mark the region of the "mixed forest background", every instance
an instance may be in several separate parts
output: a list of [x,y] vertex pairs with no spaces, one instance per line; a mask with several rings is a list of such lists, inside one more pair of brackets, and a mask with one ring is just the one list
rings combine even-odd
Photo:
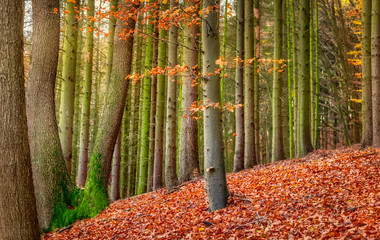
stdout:
[[[94,216],[106,207],[110,202],[167,187],[169,191],[176,191],[176,186],[197,176],[204,176],[211,212],[223,208],[229,196],[225,174],[285,159],[303,157],[314,149],[331,149],[358,144],[363,147],[380,145],[380,17],[380,0],[354,0],[238,0],[234,1],[200,0],[171,1],[165,0],[136,1],[110,0],[53,0],[14,1],[0,0],[0,31],[7,33],[1,38],[0,58],[9,59],[9,63],[0,65],[0,74],[8,72],[17,64],[17,86],[6,86],[8,99],[19,98],[19,112],[8,116],[18,116],[19,127],[11,131],[4,120],[0,130],[12,133],[23,129],[23,168],[28,174],[22,174],[29,192],[28,200],[36,198],[36,209],[31,211],[30,218],[38,216],[39,226],[44,231],[67,225],[76,220]],[[6,119],[6,109],[16,109],[4,102],[2,119]],[[4,150],[12,138],[11,133],[0,145]],[[14,174],[14,178],[1,188],[5,191],[20,175]],[[9,166],[20,164],[19,157],[12,157]],[[34,183],[30,189],[32,171]],[[13,45],[8,42],[18,39]]]

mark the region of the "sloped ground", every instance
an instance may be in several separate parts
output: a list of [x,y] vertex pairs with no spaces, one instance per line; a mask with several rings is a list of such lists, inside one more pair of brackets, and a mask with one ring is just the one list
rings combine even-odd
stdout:
[[362,151],[352,148],[341,150],[315,152],[303,159],[282,161],[272,165],[260,166],[253,169],[234,174],[227,174],[228,184],[231,195],[226,208],[213,213],[208,212],[208,205],[204,187],[204,181],[200,179],[184,184],[177,191],[167,194],[165,189],[128,199],[117,201],[95,218],[79,221],[69,227],[44,235],[41,239],[296,239],[300,238],[311,239],[380,239],[380,149],[369,149]]

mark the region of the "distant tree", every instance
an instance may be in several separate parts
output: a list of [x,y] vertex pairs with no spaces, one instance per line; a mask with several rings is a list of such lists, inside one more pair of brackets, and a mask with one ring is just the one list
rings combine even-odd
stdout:
[[205,172],[206,190],[210,207],[210,211],[215,211],[226,206],[229,194],[226,181],[224,161],[223,140],[221,114],[221,110],[216,105],[220,103],[221,98],[220,87],[220,75],[214,71],[218,67],[215,62],[219,57],[220,46],[219,41],[219,13],[215,9],[219,9],[220,2],[217,0],[203,1],[203,9],[214,9],[202,18],[202,47],[204,51],[202,68],[203,82],[203,95],[205,104],[214,104],[211,106],[207,106],[204,113],[204,164]]
[[24,85],[23,56],[23,1],[19,0],[2,0],[0,3],[0,57],[1,59],[0,68],[0,171],[0,235],[2,239],[16,240],[27,239],[39,239],[39,231],[32,175],[32,171],[28,141]]
[[371,50],[372,58],[372,102],[373,138],[373,144],[376,148],[380,146],[380,103],[379,105],[380,99],[380,0],[372,0],[372,28],[371,32],[372,36],[372,46]]

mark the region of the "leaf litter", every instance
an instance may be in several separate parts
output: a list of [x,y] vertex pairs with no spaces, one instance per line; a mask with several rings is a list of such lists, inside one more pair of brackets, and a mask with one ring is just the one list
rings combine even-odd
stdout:
[[334,150],[317,150],[304,158],[280,161],[273,164],[262,165],[237,173],[226,174],[230,195],[227,207],[215,212],[209,212],[203,179],[199,178],[183,184],[168,193],[165,189],[118,201],[112,204],[95,218],[78,221],[71,226],[43,235],[42,239],[163,239],[297,239],[380,239],[380,172],[380,149],[370,149],[360,150],[356,147]]

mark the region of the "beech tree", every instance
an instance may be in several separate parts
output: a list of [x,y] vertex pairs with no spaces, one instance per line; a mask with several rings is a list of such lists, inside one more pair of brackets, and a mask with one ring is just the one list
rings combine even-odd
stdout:
[[214,70],[217,69],[216,61],[219,57],[220,46],[219,41],[219,13],[217,10],[220,4],[219,0],[209,0],[203,2],[203,8],[207,9],[209,8],[214,9],[204,16],[202,22],[202,48],[204,51],[202,69],[204,103],[208,105],[204,112],[204,164],[205,172],[206,190],[208,198],[210,211],[215,211],[226,206],[229,194],[226,181],[224,161],[223,140],[221,114],[221,110],[217,106],[220,102],[221,98],[220,87],[220,75]]
[[24,80],[23,61],[23,1],[19,0],[2,0],[0,3],[0,29],[1,33],[0,40],[0,55],[1,59],[0,68],[0,165],[0,238],[13,240],[26,239],[39,239],[39,231],[32,175],[32,171],[28,141],[25,98]]

